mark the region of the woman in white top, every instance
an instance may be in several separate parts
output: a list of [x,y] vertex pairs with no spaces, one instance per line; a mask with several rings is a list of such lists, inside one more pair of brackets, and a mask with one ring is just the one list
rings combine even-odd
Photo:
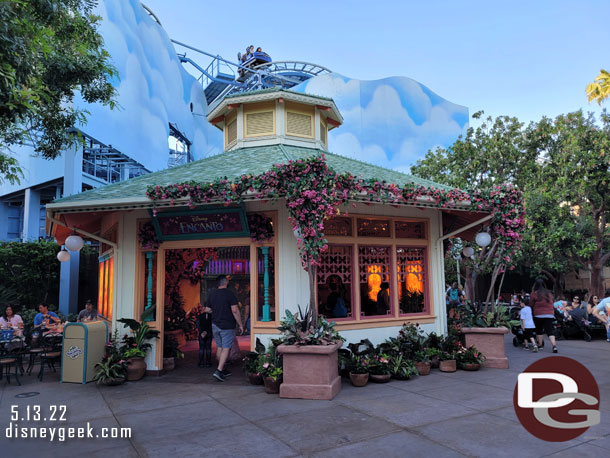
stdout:
[[19,314],[14,314],[13,307],[10,305],[6,305],[4,316],[0,317],[0,326],[3,328],[9,327],[18,328],[23,328],[23,323],[22,319]]

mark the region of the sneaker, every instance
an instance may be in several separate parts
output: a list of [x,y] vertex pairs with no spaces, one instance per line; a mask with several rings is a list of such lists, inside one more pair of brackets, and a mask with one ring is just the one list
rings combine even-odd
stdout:
[[535,344],[533,344],[532,352],[533,351],[535,353],[537,353],[539,350],[538,346]]
[[558,349],[557,346],[553,346],[552,352],[554,353],[558,353]]
[[591,342],[592,338],[590,334],[587,332],[585,332],[584,335],[584,341],[587,342]]
[[213,373],[213,377],[217,379],[218,381],[223,382],[225,381],[225,377],[223,375],[221,371],[217,370]]
[[221,372],[222,374],[225,378],[231,376],[232,374],[232,372],[227,370],[222,370]]

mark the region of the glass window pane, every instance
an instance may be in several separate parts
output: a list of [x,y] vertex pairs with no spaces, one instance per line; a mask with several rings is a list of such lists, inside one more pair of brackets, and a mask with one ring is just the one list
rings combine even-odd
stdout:
[[348,217],[334,217],[324,223],[324,234],[327,236],[352,236],[352,219]]
[[399,238],[426,239],[426,227],[425,222],[418,222],[396,221],[395,224],[395,236]]
[[396,247],[397,267],[398,289],[399,305],[401,314],[420,313],[425,310],[425,287],[426,275],[425,268],[426,264],[425,259],[426,249],[413,247]]
[[352,308],[353,301],[352,294],[353,262],[352,256],[353,246],[328,245],[328,249],[321,257],[321,264],[317,270],[318,312],[328,318],[336,319],[353,317]]
[[[276,292],[275,287],[275,256],[274,247],[257,247],[258,259],[258,276],[257,280],[258,284],[258,292],[257,305],[258,321],[264,321],[265,317],[265,306],[269,306],[269,321],[275,321],[275,296]],[[265,251],[267,254],[265,257]]]
[[368,246],[362,246],[358,247],[359,265],[360,298],[361,304],[361,316],[383,316],[391,314],[391,301],[392,293],[390,287],[390,268],[391,262],[390,247]]
[[363,218],[358,218],[357,221],[358,232],[358,236],[367,237],[391,237],[390,225],[390,221],[386,220]]

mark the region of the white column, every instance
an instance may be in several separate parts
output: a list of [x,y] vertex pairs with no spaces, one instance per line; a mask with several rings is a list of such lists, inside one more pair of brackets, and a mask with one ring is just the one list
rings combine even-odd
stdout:
[[82,147],[79,145],[74,145],[63,152],[64,158],[64,186],[63,195],[64,197],[82,192],[82,176],[83,156]]
[[30,187],[25,190],[24,207],[24,219],[22,231],[22,241],[33,241],[38,240],[40,229],[40,192],[32,190]]
[[[61,263],[60,278],[59,308],[61,312],[65,314],[78,312],[78,305],[79,259],[79,252],[70,252],[70,261]],[[64,151],[64,182],[63,197],[82,192],[82,174],[83,156],[82,147],[77,144]]]

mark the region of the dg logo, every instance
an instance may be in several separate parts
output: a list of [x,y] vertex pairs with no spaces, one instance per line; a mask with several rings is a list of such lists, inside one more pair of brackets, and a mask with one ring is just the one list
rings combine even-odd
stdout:
[[558,442],[569,441],[581,435],[590,427],[600,423],[599,400],[600,402],[599,388],[593,376],[585,366],[571,358],[563,357],[548,357],[537,361],[529,366],[523,373],[519,374],[513,397],[515,411],[522,425],[534,436],[545,441]]

